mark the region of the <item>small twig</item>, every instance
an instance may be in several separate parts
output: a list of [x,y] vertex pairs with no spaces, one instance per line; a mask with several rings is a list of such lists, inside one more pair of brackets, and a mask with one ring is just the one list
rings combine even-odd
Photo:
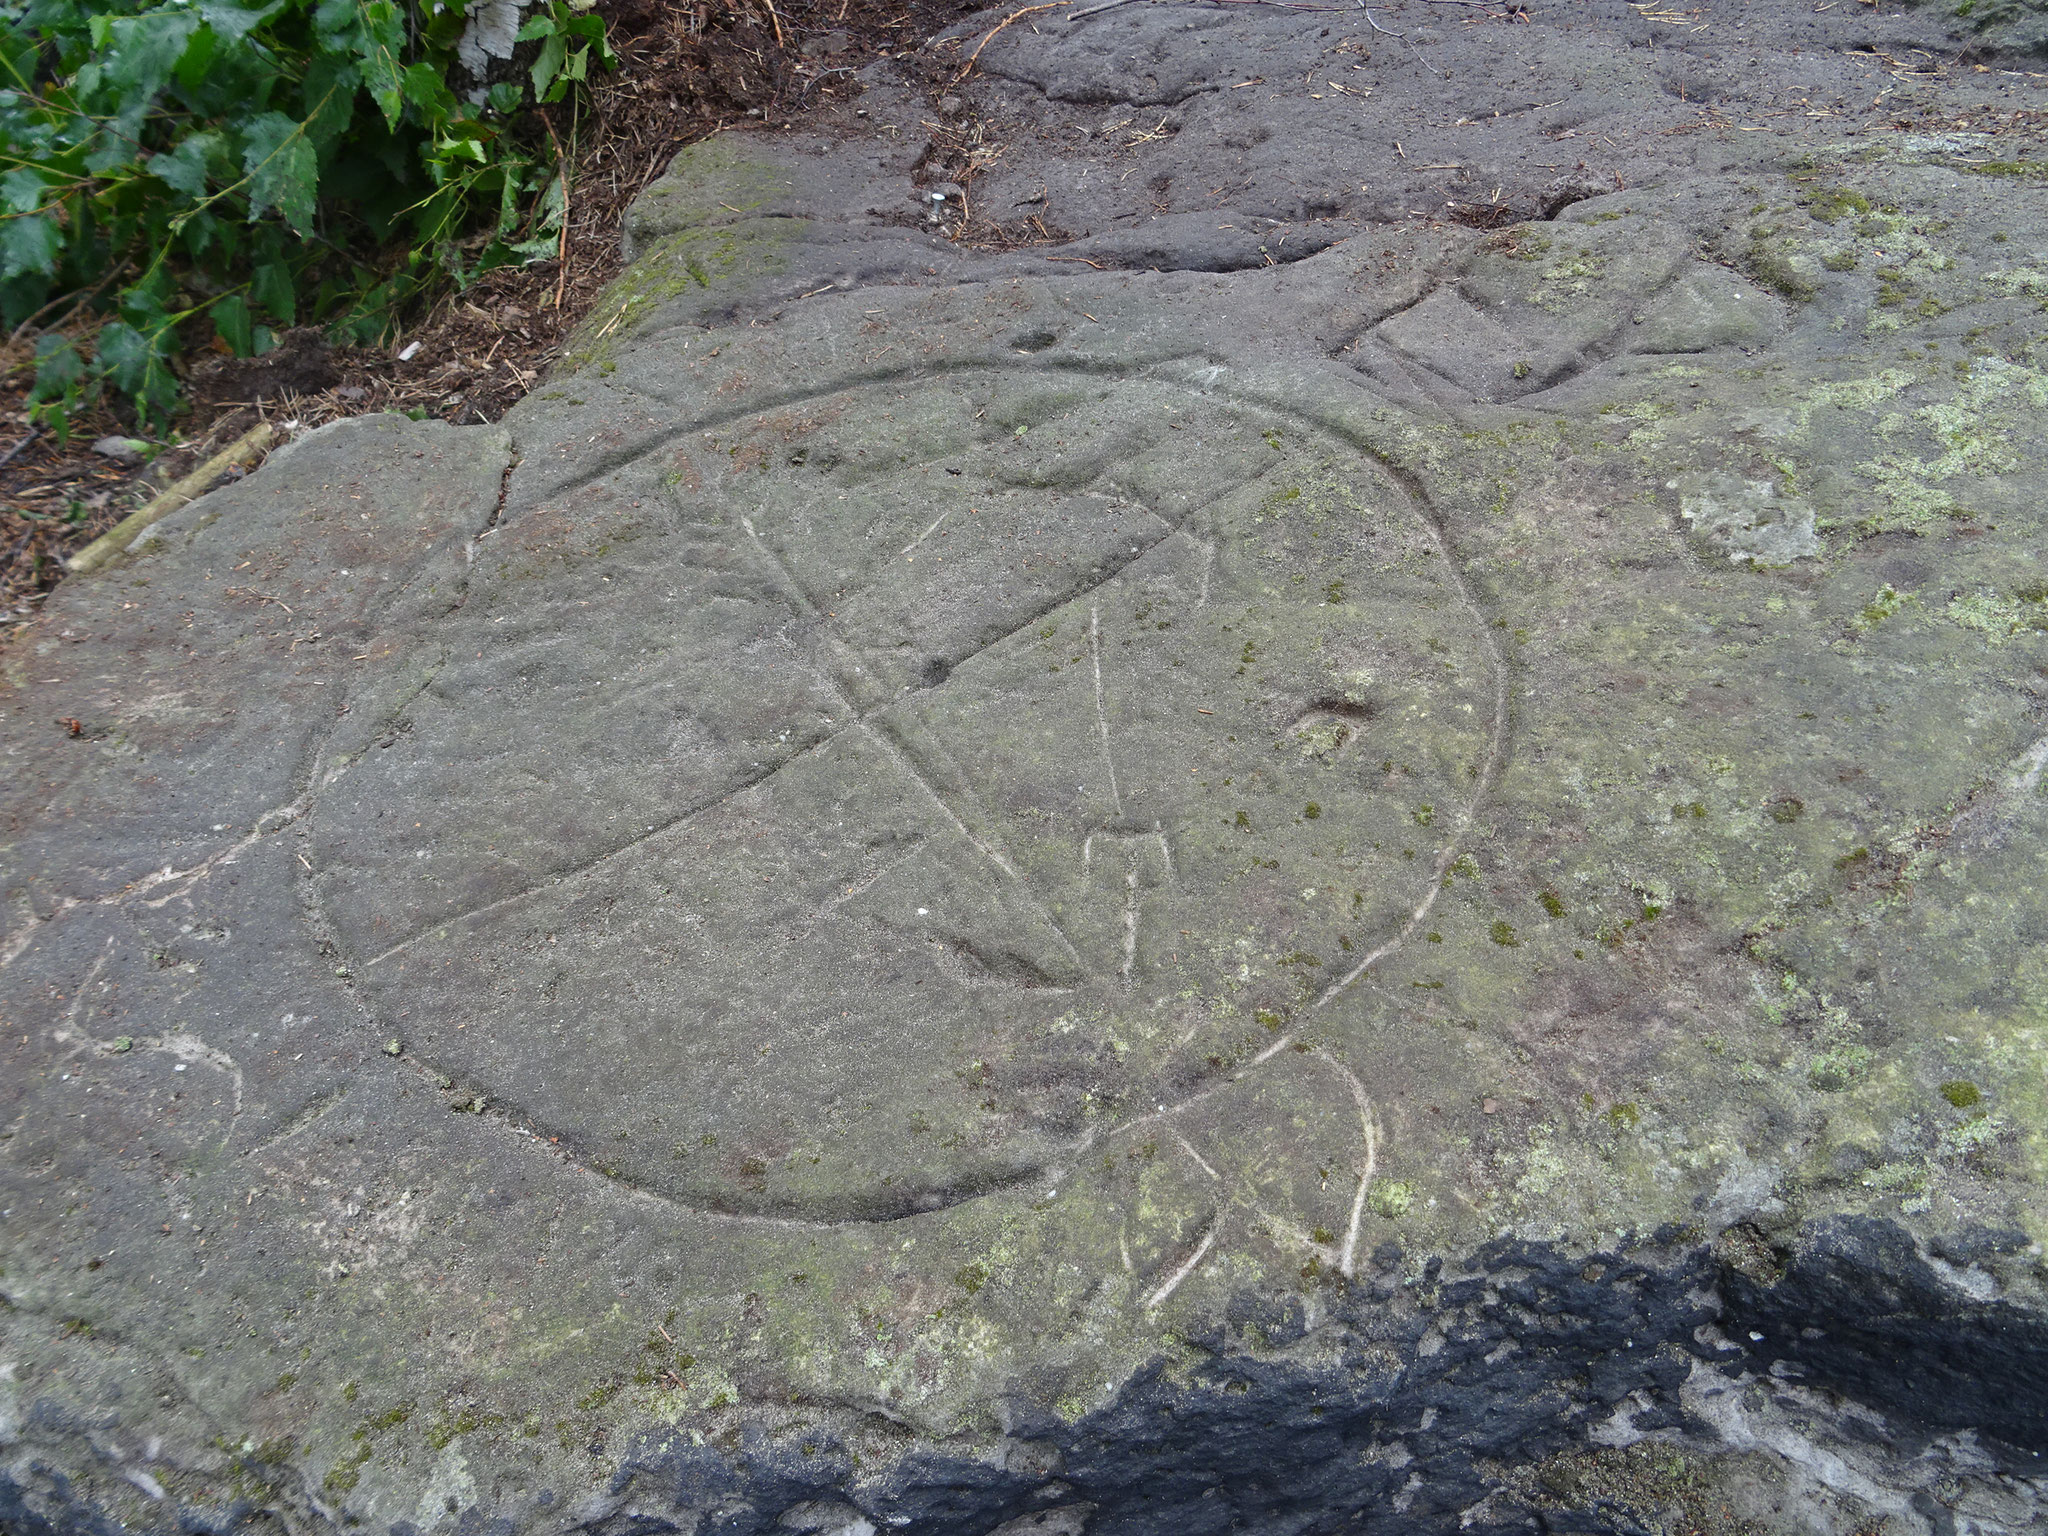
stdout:
[[971,72],[980,55],[990,41],[1003,30],[1026,15],[1064,7],[1070,4],[1072,0],[1046,0],[1046,3],[1025,6],[1004,17],[982,38],[952,82],[956,86]]
[[554,308],[561,310],[569,267],[567,250],[570,221],[570,199],[568,166],[561,143],[548,113],[544,112],[539,115],[554,148],[557,165],[557,177],[562,189],[563,198],[558,245],[558,278],[554,300]]
[[74,575],[94,570],[121,552],[150,525],[201,496],[210,488],[213,482],[232,467],[253,462],[268,449],[277,433],[267,421],[251,430],[65,562]]
[[51,332],[65,324],[92,299],[129,269],[130,263],[125,257],[91,287],[82,293],[67,292],[50,301],[22,321],[9,336],[10,343],[18,341],[48,313],[69,301],[69,306],[59,318],[43,329]]
[[227,595],[245,597],[258,602],[260,606],[273,604],[280,607],[288,617],[293,614],[293,609],[281,599],[269,594],[264,594],[249,588],[237,586],[226,589]]
[[17,456],[38,439],[41,434],[41,426],[32,426],[27,434],[3,455],[0,455],[0,468],[12,462]]
[[1404,32],[1395,32],[1380,25],[1373,16],[1370,8],[1361,6],[1368,21],[1374,30],[1403,41],[1423,67],[1433,75],[1439,74],[1446,80],[1451,78],[1448,72],[1442,72],[1429,65],[1414,43],[1408,39]]

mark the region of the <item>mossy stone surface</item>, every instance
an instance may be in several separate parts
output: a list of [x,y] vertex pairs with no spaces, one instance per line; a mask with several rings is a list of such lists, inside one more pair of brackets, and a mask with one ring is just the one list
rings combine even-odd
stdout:
[[1117,271],[1000,256],[957,283],[891,224],[861,237],[896,264],[847,279],[848,247],[751,144],[687,158],[637,216],[641,253],[554,379],[495,429],[349,423],[181,514],[134,560],[63,589],[5,654],[7,933],[0,945],[0,1362],[5,1507],[55,1522],[455,1531],[1157,1529],[1224,1504],[1275,1529],[1365,1507],[1404,1533],[1722,1511],[1730,1530],[1941,1528],[1915,1497],[1954,1499],[1987,1529],[2032,1516],[2048,1166],[2048,591],[2039,570],[2048,457],[2048,186],[1971,171],[1982,145],[1950,133],[1839,140],[1806,129],[1799,152],[1580,198],[1552,220],[1343,243],[1253,271]]

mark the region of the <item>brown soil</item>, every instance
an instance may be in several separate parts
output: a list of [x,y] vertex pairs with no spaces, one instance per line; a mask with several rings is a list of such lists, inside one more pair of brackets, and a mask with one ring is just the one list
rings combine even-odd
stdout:
[[[63,575],[62,558],[109,528],[153,493],[261,419],[309,426],[351,415],[394,409],[464,424],[496,420],[543,375],[561,341],[620,267],[618,232],[628,204],[681,147],[715,133],[787,126],[859,94],[856,69],[882,56],[912,57],[927,39],[980,7],[972,0],[747,0],[726,8],[661,0],[598,0],[620,66],[595,81],[582,109],[550,108],[550,126],[574,165],[570,216],[559,259],[488,273],[463,293],[447,295],[389,348],[332,347],[317,329],[288,331],[273,352],[256,359],[205,358],[187,376],[188,409],[145,467],[127,467],[91,452],[96,439],[133,433],[109,409],[75,421],[68,444],[31,429],[25,398],[36,337],[18,334],[0,347],[0,636],[27,618]],[[965,116],[940,133],[955,179],[967,179],[981,129]],[[955,232],[971,243],[1025,243],[1057,235],[1042,229],[974,225]],[[948,48],[946,59],[923,60],[935,95],[959,72],[961,50]]]

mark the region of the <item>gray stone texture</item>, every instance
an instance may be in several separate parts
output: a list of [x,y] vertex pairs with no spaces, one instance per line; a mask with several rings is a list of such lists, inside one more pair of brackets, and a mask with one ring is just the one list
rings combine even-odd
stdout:
[[[981,143],[928,145],[934,103],[890,62],[841,117],[688,147],[634,208],[629,271],[594,310],[556,376],[491,429],[370,418],[327,427],[161,524],[124,564],[66,585],[1,657],[0,1528],[52,1531],[1137,1533],[1174,1531],[1997,1532],[2039,1529],[2048,1434],[2048,950],[2048,581],[2042,574],[2048,267],[2038,14],[1776,4],[1683,12],[1602,4],[1503,16],[1415,2],[1366,12],[1141,4],[1008,27],[960,86]],[[950,238],[974,212],[1065,238],[992,252]]]

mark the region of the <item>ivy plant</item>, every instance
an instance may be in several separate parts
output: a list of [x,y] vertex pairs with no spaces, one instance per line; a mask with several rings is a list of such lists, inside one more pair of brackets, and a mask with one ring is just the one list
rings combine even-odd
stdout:
[[177,406],[183,353],[213,345],[243,357],[266,351],[279,327],[316,322],[358,342],[387,337],[407,304],[446,284],[465,285],[486,269],[554,255],[568,208],[567,153],[544,108],[580,92],[592,66],[615,63],[591,0],[535,0],[518,35],[525,67],[508,80],[471,81],[457,56],[474,0],[0,0],[0,324],[39,335],[32,397],[38,418],[62,434],[74,413],[109,390],[128,399],[145,427],[162,427]]

